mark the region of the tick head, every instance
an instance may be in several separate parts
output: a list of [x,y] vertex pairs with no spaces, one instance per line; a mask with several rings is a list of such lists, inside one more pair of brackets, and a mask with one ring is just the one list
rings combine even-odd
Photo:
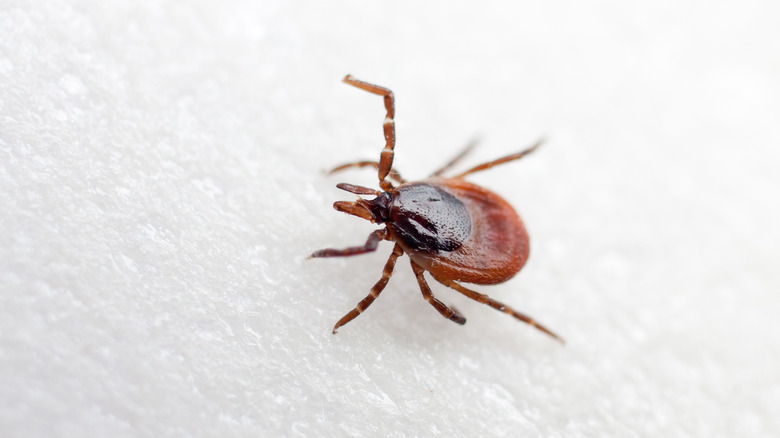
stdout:
[[393,194],[390,192],[383,192],[374,199],[369,201],[365,201],[373,218],[375,223],[383,223],[390,220],[390,208],[393,198]]
[[375,223],[386,223],[390,218],[390,208],[394,196],[392,192],[382,192],[367,188],[348,184],[339,184],[336,186],[343,190],[360,195],[377,195],[374,199],[368,200],[361,198],[354,202],[342,201],[338,201],[334,203],[334,209],[343,212],[357,216]]

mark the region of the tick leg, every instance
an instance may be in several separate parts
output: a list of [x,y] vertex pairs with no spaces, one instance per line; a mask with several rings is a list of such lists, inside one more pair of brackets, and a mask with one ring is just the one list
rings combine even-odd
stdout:
[[383,290],[386,286],[393,273],[397,258],[403,254],[401,247],[396,243],[393,250],[384,267],[381,279],[373,286],[368,296],[359,302],[355,308],[339,320],[334,327],[332,333],[336,334],[338,328],[346,324],[355,318],[371,305]]
[[526,323],[551,336],[564,344],[564,340],[559,336],[537,322],[532,318],[511,308],[511,307],[497,301],[484,294],[479,293],[466,288],[459,284],[451,280],[444,280],[436,278],[440,283],[453,289],[474,300],[488,305],[494,308],[510,315]]
[[352,193],[360,195],[370,195],[379,196],[383,193],[376,190],[366,187],[354,185],[346,183],[339,183],[336,187],[342,190]]
[[429,303],[444,317],[458,324],[462,325],[466,323],[466,318],[452,308],[448,307],[436,298],[434,296],[424,277],[424,269],[413,261],[411,261],[411,265],[424,298]]
[[379,241],[387,239],[387,233],[385,229],[375,231],[370,234],[366,242],[363,246],[358,246],[341,249],[335,249],[329,248],[316,251],[309,256],[309,258],[340,257],[359,255],[374,251],[377,249]]
[[[378,170],[381,163],[374,161],[358,161],[360,162],[349,163],[341,165],[335,168],[328,172],[328,174],[332,174],[349,168],[356,167],[372,167]],[[394,180],[400,184],[407,182],[395,169],[391,169],[388,175],[388,177]]]
[[384,136],[387,143],[381,153],[378,168],[378,175],[380,187],[384,190],[387,191],[393,188],[392,184],[386,179],[392,167],[394,155],[395,137],[394,112],[394,95],[392,91],[383,87],[358,80],[348,74],[343,80],[346,83],[361,89],[384,97],[384,103],[387,113],[383,124]]
[[519,159],[532,152],[538,148],[544,141],[544,139],[540,139],[530,147],[520,152],[503,157],[474,167],[464,172],[453,177],[454,178],[461,178],[469,174],[488,169],[500,164]]
[[473,150],[478,144],[480,140],[479,138],[474,138],[450,161],[432,174],[431,177],[439,176],[456,164]]

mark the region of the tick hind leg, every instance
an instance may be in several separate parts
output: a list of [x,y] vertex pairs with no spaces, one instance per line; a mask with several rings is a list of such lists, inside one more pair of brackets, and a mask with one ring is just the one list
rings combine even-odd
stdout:
[[368,296],[361,300],[354,309],[340,319],[333,328],[333,334],[337,334],[337,329],[346,324],[355,318],[369,307],[384,289],[393,273],[397,258],[403,254],[403,251],[397,243],[387,261],[383,270],[382,276],[378,282],[373,286]]
[[386,88],[380,86],[355,79],[352,75],[348,75],[342,80],[348,84],[374,94],[380,95],[384,97],[384,104],[387,112],[383,124],[384,135],[386,143],[384,148],[381,153],[378,168],[378,175],[380,187],[386,191],[394,188],[387,179],[392,167],[394,155],[395,137],[394,112],[394,95],[392,91]]
[[479,138],[473,138],[461,151],[446,164],[437,170],[431,175],[432,177],[441,176],[441,175],[459,162],[466,156],[479,144],[480,140]]
[[473,173],[480,171],[489,169],[497,165],[505,163],[510,161],[517,160],[534,151],[544,142],[544,139],[540,139],[530,147],[520,152],[503,157],[474,167],[453,177],[454,178],[462,178],[467,175]]
[[479,293],[466,288],[452,280],[443,280],[437,278],[437,281],[453,289],[474,300],[488,305],[494,308],[510,315],[534,327],[563,343],[565,342],[562,338],[536,321],[532,318],[522,313],[515,310],[511,307],[497,301],[484,294]]
[[413,261],[411,261],[411,265],[424,298],[444,317],[458,324],[463,325],[466,321],[465,317],[451,307],[447,306],[436,298],[434,296],[424,277],[424,269]]

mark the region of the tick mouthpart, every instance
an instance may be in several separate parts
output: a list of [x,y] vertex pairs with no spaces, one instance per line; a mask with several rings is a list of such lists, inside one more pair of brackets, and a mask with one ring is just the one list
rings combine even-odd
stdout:
[[[373,223],[384,223],[389,221],[390,217],[390,208],[393,198],[393,194],[389,192],[381,192],[358,186],[354,186],[347,184],[338,184],[339,188],[358,194],[372,194],[376,193],[378,196],[371,200],[360,198],[353,202],[345,201],[336,201],[333,205],[335,210],[360,217]],[[372,193],[363,193],[370,190]]]
[[333,205],[335,210],[359,217],[372,222],[375,222],[373,215],[366,201],[360,198],[359,200],[354,202],[344,201],[336,201]]

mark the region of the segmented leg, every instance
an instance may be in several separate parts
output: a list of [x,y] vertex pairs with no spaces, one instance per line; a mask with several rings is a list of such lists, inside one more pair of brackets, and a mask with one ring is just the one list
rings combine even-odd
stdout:
[[447,306],[437,299],[434,296],[424,277],[424,269],[413,261],[411,261],[411,265],[424,298],[430,304],[444,317],[458,324],[462,325],[466,323],[466,318],[452,308]]
[[355,185],[346,183],[339,183],[336,188],[352,193],[360,195],[371,195],[378,196],[383,193],[374,189],[362,186]]
[[450,161],[446,164],[440,168],[431,175],[433,177],[442,175],[446,171],[456,164],[473,150],[478,144],[480,140],[479,138],[474,138]]
[[380,95],[384,97],[384,102],[387,113],[383,125],[384,135],[386,144],[380,155],[378,170],[379,185],[383,190],[387,191],[393,188],[392,184],[386,179],[392,167],[393,162],[395,141],[394,108],[394,95],[392,91],[383,87],[358,80],[348,74],[343,80],[346,83],[374,94]]
[[[358,161],[360,162],[349,163],[341,165],[335,168],[328,172],[328,174],[331,174],[354,167],[372,167],[378,170],[381,163],[374,161]],[[406,183],[406,179],[402,178],[399,172],[394,169],[391,169],[388,175],[389,178],[395,181],[400,184]]]
[[309,258],[338,257],[352,256],[375,251],[380,241],[387,239],[387,233],[385,229],[381,229],[370,233],[368,238],[365,244],[361,246],[350,247],[342,249],[335,249],[329,248],[316,251],[309,256]]
[[445,280],[434,277],[438,281],[446,286],[452,288],[466,296],[474,300],[488,305],[494,308],[510,315],[532,326],[558,340],[563,343],[564,341],[562,338],[536,321],[532,318],[511,308],[511,307],[497,301],[484,294],[479,293],[466,288],[459,284],[451,280]]
[[519,159],[532,152],[538,148],[544,141],[544,139],[540,139],[532,146],[518,153],[512,154],[474,167],[464,172],[453,177],[454,178],[462,178],[469,174],[488,169],[500,164]]
[[384,289],[393,273],[394,268],[397,258],[403,254],[401,247],[396,243],[393,250],[386,263],[381,278],[372,288],[368,296],[359,302],[356,307],[337,322],[333,329],[333,334],[337,334],[337,329],[351,321],[368,308]]

